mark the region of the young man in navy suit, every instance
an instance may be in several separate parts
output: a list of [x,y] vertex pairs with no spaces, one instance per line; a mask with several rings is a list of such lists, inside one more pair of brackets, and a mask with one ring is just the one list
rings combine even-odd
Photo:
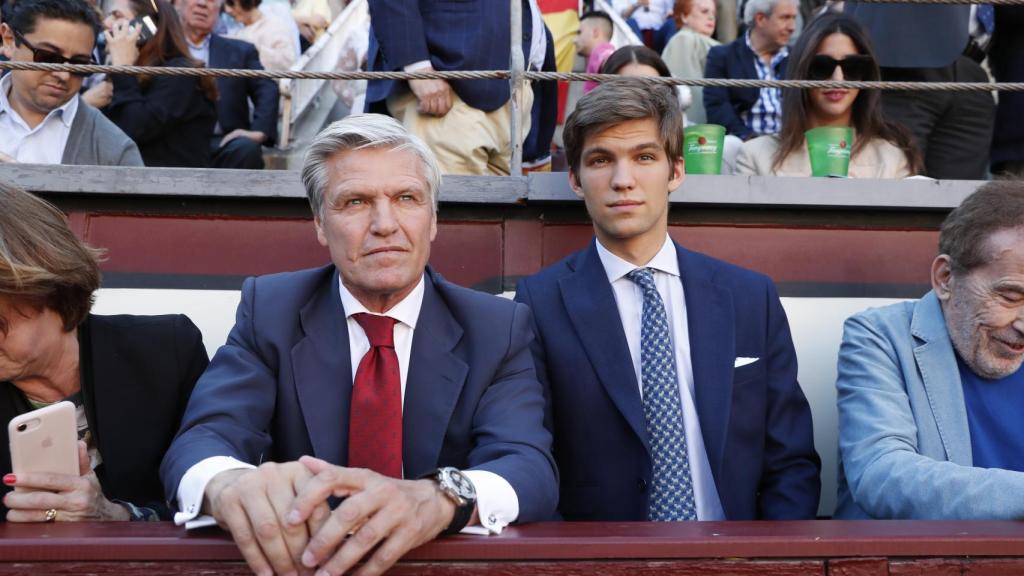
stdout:
[[772,282],[764,276],[685,249],[668,236],[669,193],[683,183],[682,116],[672,89],[623,79],[603,84],[582,98],[566,123],[564,136],[572,189],[584,200],[597,236],[585,249],[519,283],[515,299],[531,306],[537,334],[533,350],[539,377],[548,389],[555,458],[560,470],[560,511],[567,520],[725,520],[814,518],[818,504],[820,461],[814,449],[810,408],[797,382],[796,358],[786,318]]

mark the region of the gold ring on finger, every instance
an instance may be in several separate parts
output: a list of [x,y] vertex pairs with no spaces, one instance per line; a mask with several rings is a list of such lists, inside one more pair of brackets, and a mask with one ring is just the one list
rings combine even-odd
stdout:
[[52,508],[45,511],[45,522],[52,522],[56,520],[57,514],[57,509]]

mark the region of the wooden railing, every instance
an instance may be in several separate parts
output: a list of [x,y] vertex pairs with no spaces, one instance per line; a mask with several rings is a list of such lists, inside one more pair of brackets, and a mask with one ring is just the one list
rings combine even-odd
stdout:
[[[388,574],[441,576],[458,574],[533,575],[719,575],[817,576],[834,575],[881,576],[923,574],[1024,574],[1024,522],[826,521],[791,522],[596,523],[543,523],[508,528],[501,536],[459,536],[436,540],[408,553]],[[0,574],[249,574],[229,536],[216,528],[189,533],[168,523],[60,523],[56,524],[0,524]]]

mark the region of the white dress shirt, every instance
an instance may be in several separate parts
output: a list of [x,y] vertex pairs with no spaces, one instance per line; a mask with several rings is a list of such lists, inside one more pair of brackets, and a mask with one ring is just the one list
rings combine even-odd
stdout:
[[[485,470],[467,470],[463,473],[472,481],[477,493],[477,508],[481,527],[467,527],[462,531],[470,533],[500,533],[502,529],[518,517],[518,498],[512,486],[501,476]],[[175,516],[175,522],[191,529],[214,524],[213,517],[207,516],[198,518],[206,485],[218,473],[232,469],[253,468],[252,465],[227,456],[217,456],[205,459],[194,465],[185,473],[179,485],[178,494],[179,511]],[[413,338],[424,296],[424,281],[422,277],[412,292],[383,315],[397,320],[394,326],[394,345],[399,364],[401,392],[403,408]],[[349,346],[353,378],[361,360],[370,349],[370,344],[365,332],[353,315],[360,313],[376,314],[366,309],[339,280],[340,304],[346,312]]]
[[688,457],[698,520],[725,520],[724,514],[708,461],[694,400],[694,387],[686,307],[675,245],[667,235],[661,250],[644,266],[636,266],[610,252],[597,240],[597,251],[612,288],[627,342],[641,396],[643,392],[641,365],[641,333],[643,302],[642,289],[626,276],[632,270],[643,267],[652,268],[656,287],[664,305],[671,331],[681,398]]
[[[634,19],[641,30],[658,30],[667,20],[673,9],[673,0],[651,0],[647,7],[639,6],[632,13],[630,17]],[[620,16],[630,7],[638,4],[637,0],[613,0],[612,4],[613,8]]]
[[0,152],[21,163],[60,164],[74,118],[78,109],[79,96],[76,94],[60,107],[49,112],[42,122],[32,129],[10,105],[9,94],[12,89],[12,74],[7,74],[0,81],[0,139]]

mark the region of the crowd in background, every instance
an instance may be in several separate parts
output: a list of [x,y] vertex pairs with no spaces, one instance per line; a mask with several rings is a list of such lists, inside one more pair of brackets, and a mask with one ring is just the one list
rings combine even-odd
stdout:
[[[1012,82],[1024,79],[1024,7],[979,5],[943,6],[858,4],[815,0],[617,0],[601,3],[566,0],[523,0],[524,55],[531,70],[646,73],[622,64],[647,65],[649,75],[683,78]],[[901,177],[920,175],[948,179],[983,179],[1024,170],[1024,95],[1012,92],[805,90],[682,87],[679,94],[687,125],[718,124],[727,130],[722,173],[799,176],[811,174],[803,133],[819,126],[850,126],[855,133],[850,177]],[[278,86],[273,80],[164,76],[92,75],[51,81],[64,93],[16,120],[6,106],[19,107],[18,87],[0,101],[0,125],[19,135],[0,144],[0,159],[26,162],[105,163],[156,166],[263,168],[264,147],[275,146],[279,119]],[[174,0],[105,0],[8,0],[4,7],[4,56],[39,61],[286,70],[323,34],[333,18],[329,0]],[[364,110],[389,113],[433,146],[447,174],[509,174],[510,90],[505,80],[422,80],[399,82],[369,81]],[[508,69],[509,3],[470,2],[453,11],[413,10],[398,0],[370,0],[370,43],[362,67],[377,71]],[[553,82],[534,82],[518,103],[525,135],[524,160],[528,169],[564,169],[557,126],[568,111],[565,93]],[[91,152],[81,141],[82,126],[70,130],[78,149],[50,145],[55,139],[40,123],[70,121],[80,112],[90,134],[118,147],[118,153]],[[39,52],[44,27],[30,26],[37,14],[79,22],[80,45]],[[45,72],[15,72],[12,80],[46,85]],[[129,141],[90,113],[97,108]],[[623,41],[625,29],[636,35]],[[587,81],[583,93],[597,85]]]

